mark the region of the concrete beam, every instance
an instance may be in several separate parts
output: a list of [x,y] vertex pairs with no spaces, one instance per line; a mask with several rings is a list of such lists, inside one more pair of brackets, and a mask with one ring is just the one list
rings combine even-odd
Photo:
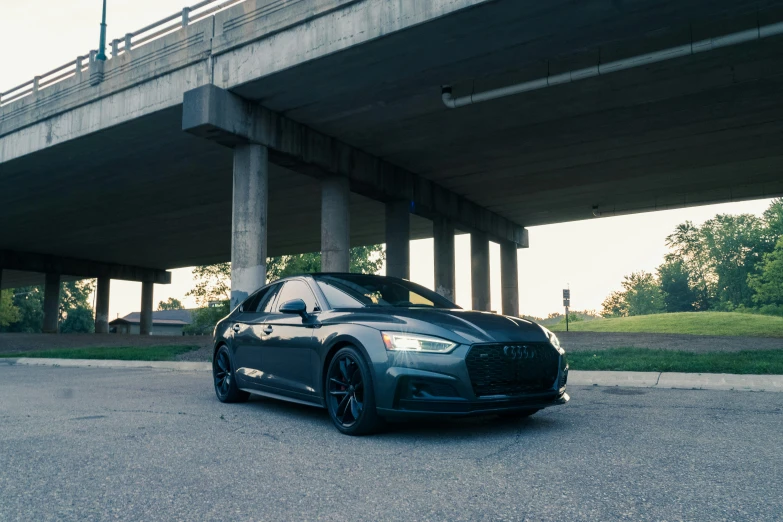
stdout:
[[154,283],[150,282],[142,282],[142,284],[140,318],[140,335],[151,335],[152,329],[153,295],[154,295]]
[[455,286],[455,232],[453,224],[447,220],[442,218],[433,220],[434,252],[434,265],[435,291],[450,301],[455,302],[456,295]]
[[406,279],[410,279],[410,220],[409,205],[407,201],[391,201],[386,203],[385,210],[386,275]]
[[349,272],[350,264],[350,187],[347,178],[334,176],[324,179],[322,183],[321,224],[321,271],[326,272]]
[[95,308],[95,333],[109,333],[109,310],[110,288],[110,278],[104,276],[97,278],[97,282]]
[[9,270],[13,270],[93,278],[105,277],[122,280],[144,282],[153,282],[159,284],[171,284],[171,273],[165,270],[115,264],[86,260],[60,257],[43,254],[0,250],[0,265]]
[[501,288],[502,314],[515,317],[519,316],[518,254],[517,245],[513,243],[501,243],[500,247],[501,261]]
[[44,314],[43,323],[43,333],[58,333],[59,327],[59,304],[61,285],[59,274],[53,273],[47,273],[44,291],[44,301],[43,310]]
[[410,202],[411,212],[429,219],[439,217],[448,218],[466,231],[483,233],[499,241],[511,241],[524,248],[528,246],[527,231],[521,226],[435,183],[316,131],[213,85],[206,85],[184,93],[182,126],[185,131],[230,147],[245,143],[257,143],[270,148],[270,161],[294,171],[320,178],[337,175],[349,178],[352,191],[380,201],[404,200]]
[[491,311],[490,269],[489,240],[486,234],[476,233],[471,233],[471,273],[472,307],[474,310],[485,311]]
[[239,145],[234,152],[231,258],[231,308],[236,307],[247,298],[250,293],[263,286],[266,282],[267,234],[268,201],[269,185],[268,150],[263,146],[255,144]]

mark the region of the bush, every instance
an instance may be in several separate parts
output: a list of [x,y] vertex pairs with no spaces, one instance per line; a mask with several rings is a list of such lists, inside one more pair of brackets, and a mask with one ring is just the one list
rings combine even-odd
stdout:
[[80,306],[69,310],[66,317],[62,322],[60,326],[60,333],[90,333],[94,332],[94,319],[92,309]]
[[192,323],[183,328],[183,334],[190,335],[211,335],[217,323],[229,313],[229,303],[227,301],[218,306],[211,306],[195,310],[192,315]]

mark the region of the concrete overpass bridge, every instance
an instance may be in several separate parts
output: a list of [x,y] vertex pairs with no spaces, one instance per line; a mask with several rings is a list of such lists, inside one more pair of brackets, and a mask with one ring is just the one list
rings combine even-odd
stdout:
[[56,330],[56,292],[62,277],[98,277],[97,331],[106,330],[110,278],[142,281],[142,312],[151,320],[152,284],[169,282],[167,269],[232,260],[232,303],[264,282],[266,256],[322,250],[324,270],[347,270],[350,245],[387,242],[387,273],[407,277],[410,238],[435,237],[436,288],[445,295],[454,295],[454,231],[471,233],[473,307],[489,308],[489,240],[501,243],[503,313],[518,314],[517,248],[527,246],[526,226],[783,194],[782,162],[783,2],[754,0],[550,0],[208,0],[112,42],[110,59],[102,61],[92,52],[0,95],[0,264],[3,288],[46,281],[46,330]]

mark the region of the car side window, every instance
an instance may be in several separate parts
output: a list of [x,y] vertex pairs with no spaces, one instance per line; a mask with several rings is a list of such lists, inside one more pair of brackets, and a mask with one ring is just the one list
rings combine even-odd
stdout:
[[275,299],[275,297],[278,293],[280,289],[281,285],[280,284],[276,284],[269,287],[269,291],[265,297],[260,303],[258,308],[259,312],[267,313],[271,313]]
[[308,313],[314,312],[318,306],[312,291],[304,281],[298,280],[292,280],[284,283],[282,290],[280,292],[280,296],[277,302],[277,309],[281,305],[293,299],[302,299],[305,303],[307,307],[306,309]]
[[264,298],[272,287],[268,287],[261,290],[257,292],[244,302],[242,306],[242,311],[246,313],[254,313],[258,311],[259,305]]
[[360,308],[364,305],[358,300],[332,285],[326,282],[318,280],[317,283],[327,300],[331,308],[339,309],[342,308]]

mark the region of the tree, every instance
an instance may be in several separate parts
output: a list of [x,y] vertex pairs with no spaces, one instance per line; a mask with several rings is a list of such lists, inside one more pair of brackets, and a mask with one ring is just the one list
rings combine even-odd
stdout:
[[[231,267],[230,263],[221,263],[213,265],[204,265],[195,267],[193,273],[197,285],[185,295],[195,297],[200,306],[204,307],[216,302],[226,302],[230,301]],[[267,259],[267,281],[272,281],[292,275],[320,272],[321,260],[321,252],[279,256]],[[350,256],[350,271],[354,273],[377,273],[383,264],[385,257],[385,253],[381,245],[351,247]]]
[[663,312],[664,308],[663,296],[660,287],[653,274],[641,271],[633,273],[625,277],[622,283],[623,290],[619,292],[614,292],[604,301],[602,313],[605,317],[617,317],[653,314]]
[[62,283],[60,293],[59,317],[60,329],[61,333],[90,333],[94,331],[94,322],[93,311],[90,303],[89,298],[95,287],[94,279]]
[[268,259],[267,270],[267,281],[273,281],[288,276],[300,274],[312,273],[320,271],[321,261],[321,255],[320,252],[310,253],[291,255],[285,255]]
[[664,308],[666,312],[684,312],[693,310],[696,299],[695,293],[691,286],[688,272],[685,268],[682,260],[673,257],[668,259],[661,265],[657,268],[658,277],[663,295]]
[[21,316],[19,309],[15,305],[13,301],[13,290],[6,290],[4,291],[0,291],[0,328],[5,328],[12,324],[18,322]]
[[764,253],[771,251],[774,246],[768,244],[764,228],[764,222],[759,218],[751,214],[731,215],[720,214],[705,222],[700,231],[709,259],[709,266],[715,278],[714,293],[714,302],[717,308],[728,310],[741,306],[751,307],[753,303],[751,290],[748,285],[748,275],[754,272]]
[[686,271],[695,296],[694,307],[698,310],[709,310],[713,294],[714,278],[710,268],[710,258],[699,228],[690,221],[686,221],[676,227],[674,232],[666,238],[666,245],[673,251],[665,257],[667,262],[679,260]]
[[606,318],[612,318],[628,316],[628,308],[624,293],[620,291],[614,291],[602,302],[602,308],[601,315]]
[[779,239],[775,248],[772,252],[764,255],[757,274],[752,274],[748,276],[748,283],[750,287],[755,293],[753,300],[756,304],[779,307],[783,305],[783,237]]
[[158,307],[158,311],[167,310],[179,310],[184,309],[184,307],[181,302],[181,301],[170,296],[167,301],[160,301]]
[[231,264],[227,262],[211,265],[203,265],[195,267],[193,271],[193,276],[196,281],[196,286],[185,295],[192,296],[196,298],[200,306],[208,306],[210,302],[221,301],[229,302],[230,298]]
[[[182,329],[187,334],[203,335],[211,333],[216,323],[230,312],[229,308],[231,277],[231,263],[222,263],[214,265],[204,265],[196,267],[193,272],[196,286],[185,295],[195,297],[201,307],[193,312],[191,325]],[[288,276],[316,272],[320,271],[321,259],[320,252],[280,256],[267,259],[267,280],[272,281]],[[381,245],[353,247],[350,252],[350,271],[356,273],[377,273],[383,264],[385,257],[385,253]]]
[[0,330],[9,332],[38,333],[42,331],[43,319],[43,292],[41,287],[35,286],[17,288],[10,291],[12,298],[12,304],[18,311],[18,316],[17,320],[4,327],[0,324]]
[[69,310],[66,317],[60,325],[60,333],[94,333],[94,320],[93,311],[89,308],[83,306],[79,306]]
[[[272,281],[293,275],[320,272],[321,268],[321,252],[290,255],[269,258],[267,266],[267,280]],[[378,272],[382,266],[385,258],[385,251],[381,245],[354,247],[350,249],[350,262],[349,271],[353,273],[364,273],[373,274]]]
[[228,302],[226,301],[219,304],[200,308],[193,311],[190,324],[183,327],[183,333],[189,335],[210,335],[218,322],[230,312]]
[[763,215],[763,220],[767,236],[770,243],[774,246],[783,235],[783,198],[778,198],[773,201]]
[[[66,327],[68,332],[94,332],[94,323],[92,307],[89,298],[94,288],[94,280],[62,282],[60,293],[60,299],[58,313],[58,321],[63,331],[62,325],[68,322]],[[44,294],[42,286],[19,287],[13,290],[12,304],[18,312],[17,319],[4,326],[0,323],[1,330],[11,332],[38,333],[42,331],[43,321],[43,306]]]
[[633,273],[625,278],[623,285],[625,296],[625,300],[628,305],[628,313],[630,316],[639,315],[646,315],[660,313],[664,311],[663,300],[663,296],[660,287],[653,274],[641,271]]

